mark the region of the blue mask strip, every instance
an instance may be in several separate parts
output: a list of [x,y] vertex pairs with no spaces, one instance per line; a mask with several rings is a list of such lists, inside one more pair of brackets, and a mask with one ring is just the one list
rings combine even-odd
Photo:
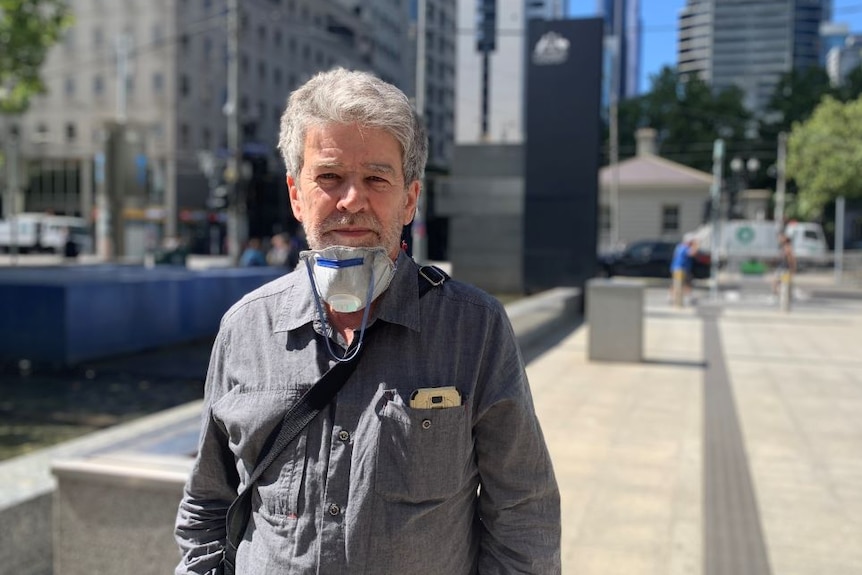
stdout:
[[361,265],[363,264],[365,258],[355,258],[340,260],[326,259],[320,258],[315,260],[316,265],[327,268],[335,269],[339,269]]

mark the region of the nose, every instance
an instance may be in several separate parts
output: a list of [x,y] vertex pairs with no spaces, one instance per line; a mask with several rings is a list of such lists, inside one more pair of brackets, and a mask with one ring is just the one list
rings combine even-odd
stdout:
[[336,206],[339,211],[353,213],[357,213],[363,211],[367,205],[367,193],[361,181],[356,178],[351,177],[346,180]]

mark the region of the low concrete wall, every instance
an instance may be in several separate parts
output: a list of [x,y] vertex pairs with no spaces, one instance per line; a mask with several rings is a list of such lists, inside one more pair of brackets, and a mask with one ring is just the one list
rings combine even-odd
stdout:
[[160,266],[150,269],[139,266],[104,265],[43,268],[0,268],[0,361],[15,361],[21,359],[58,365],[73,365],[82,361],[188,342],[214,335],[224,312],[244,294],[279,276],[283,271],[276,268],[221,268],[190,270],[180,267]]
[[[183,485],[191,466],[199,429],[201,402],[196,401],[61,445],[0,464],[0,524],[4,525],[4,537],[0,539],[0,565],[20,565],[32,561],[33,571],[15,569],[9,572],[39,575],[113,573],[170,573],[180,557],[173,536],[173,524]],[[506,309],[522,349],[534,344],[543,335],[577,316],[581,307],[581,291],[573,288],[559,288],[513,302]],[[53,551],[48,534],[54,532]],[[53,516],[49,503],[53,493]],[[16,521],[26,514],[27,521]]]
[[55,572],[52,569],[52,493],[48,491],[37,494],[6,510],[0,510],[0,532],[0,572],[12,575],[50,575]]
[[[57,481],[51,470],[54,462],[70,461],[128,449],[133,445],[139,445],[157,454],[172,448],[174,452],[188,455],[193,452],[199,427],[200,403],[194,402],[88,435],[48,448],[0,462],[0,562],[0,574],[49,575],[55,572],[53,568],[53,500]],[[178,498],[173,502],[175,512]]]
[[172,528],[185,481],[190,471],[192,461],[191,457],[159,456],[134,453],[109,453],[104,455],[56,463],[53,469],[58,482],[54,500],[54,573],[66,575],[88,575],[106,573],[134,573],[138,575],[160,575],[173,572],[180,558]]

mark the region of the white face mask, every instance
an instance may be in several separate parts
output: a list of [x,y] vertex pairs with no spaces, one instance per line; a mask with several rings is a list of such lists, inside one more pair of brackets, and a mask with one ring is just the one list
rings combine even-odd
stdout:
[[351,313],[365,308],[387,289],[395,273],[395,266],[384,248],[333,246],[320,250],[303,251],[299,257],[305,261],[315,293],[331,307],[333,311],[341,313]]

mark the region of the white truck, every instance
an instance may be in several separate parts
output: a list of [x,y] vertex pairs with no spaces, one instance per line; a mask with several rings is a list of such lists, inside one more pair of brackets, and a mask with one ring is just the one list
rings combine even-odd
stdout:
[[[720,222],[718,230],[719,239],[717,252],[720,264],[724,264],[730,261],[757,261],[769,264],[776,263],[780,254],[778,239],[782,230],[780,225],[774,221],[760,220],[730,220]],[[828,263],[829,255],[827,244],[822,227],[819,223],[794,221],[787,223],[783,230],[790,240],[795,256],[800,264],[815,265]],[[712,224],[704,224],[691,234],[698,240],[700,251],[706,252],[715,258]]]
[[77,243],[79,253],[92,252],[93,246],[92,235],[87,221],[83,218],[71,216],[59,216],[50,214],[26,212],[12,216],[9,220],[0,220],[0,253],[9,253],[15,251],[22,253],[63,253],[66,240],[69,235]]

